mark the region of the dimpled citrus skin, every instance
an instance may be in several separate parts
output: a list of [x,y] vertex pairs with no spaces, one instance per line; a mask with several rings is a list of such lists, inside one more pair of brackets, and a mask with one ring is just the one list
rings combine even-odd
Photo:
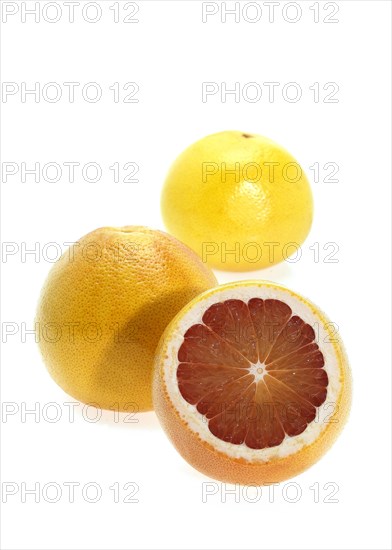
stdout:
[[313,212],[312,194],[306,175],[294,158],[283,148],[266,137],[234,131],[227,131],[207,136],[189,147],[176,159],[169,172],[162,191],[161,204],[163,218],[168,231],[190,246],[212,267],[226,270],[245,271],[268,267],[281,261],[295,253],[295,248],[288,243],[302,245],[311,227]]
[[40,332],[39,346],[49,372],[63,390],[78,400],[106,409],[146,411],[152,409],[151,383],[154,353],[158,342],[166,326],[182,307],[198,294],[217,284],[215,276],[188,247],[163,232],[135,226],[119,228],[100,228],[83,237],[61,257],[51,270],[42,290],[36,317]]

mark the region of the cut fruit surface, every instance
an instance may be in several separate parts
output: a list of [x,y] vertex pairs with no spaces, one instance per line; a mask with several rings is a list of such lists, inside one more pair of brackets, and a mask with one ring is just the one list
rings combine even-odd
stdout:
[[218,479],[243,483],[266,483],[291,477],[313,463],[325,452],[339,432],[347,415],[350,401],[350,379],[347,361],[334,327],[314,305],[288,289],[266,282],[229,283],[206,292],[188,304],[169,325],[158,349],[154,385],[154,406],[161,422],[181,454],[198,469]]
[[324,358],[315,341],[316,336],[313,328],[299,317],[293,315],[290,307],[280,300],[253,298],[247,303],[241,300],[228,300],[214,304],[207,309],[202,318],[203,324],[196,324],[188,329],[178,353],[179,365],[177,371],[178,386],[182,397],[208,419],[208,426],[212,434],[222,440],[237,444],[245,443],[249,448],[258,449],[279,445],[285,437],[301,434],[316,417],[316,408],[326,401],[328,376],[324,368]]

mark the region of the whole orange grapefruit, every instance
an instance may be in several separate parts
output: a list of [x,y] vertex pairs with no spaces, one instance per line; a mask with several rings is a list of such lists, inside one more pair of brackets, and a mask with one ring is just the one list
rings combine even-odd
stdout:
[[182,307],[198,294],[216,285],[216,278],[191,249],[166,233],[137,226],[128,226],[123,228],[104,227],[87,234],[71,247],[52,268],[42,290],[36,317],[40,336],[39,343],[45,364],[53,378],[63,390],[78,400],[106,409],[147,411],[152,408],[151,383],[154,353],[158,342],[166,326]]

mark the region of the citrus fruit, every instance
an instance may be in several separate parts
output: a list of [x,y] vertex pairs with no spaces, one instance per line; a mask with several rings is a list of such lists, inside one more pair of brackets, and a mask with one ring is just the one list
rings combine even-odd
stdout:
[[247,281],[227,284],[207,291],[190,302],[169,324],[158,346],[153,385],[154,406],[160,422],[177,449],[188,462],[204,474],[225,482],[260,485],[281,481],[300,473],[319,459],[333,443],[341,430],[348,414],[351,397],[351,380],[346,356],[335,327],[315,305],[290,290],[269,282]]
[[216,285],[216,278],[192,250],[164,232],[136,226],[129,226],[120,228],[104,227],[87,234],[65,252],[50,272],[42,291],[36,317],[40,333],[39,343],[43,358],[51,375],[63,390],[78,400],[105,409],[144,411],[152,408],[152,375],[154,351],[165,327],[178,311],[199,293]]
[[311,227],[313,212],[313,203],[311,189],[305,174],[298,162],[283,147],[263,136],[235,131],[226,131],[208,136],[190,146],[176,159],[169,172],[162,190],[161,203],[162,214],[167,230],[193,249],[209,264],[217,269],[244,271],[268,267],[297,254]]

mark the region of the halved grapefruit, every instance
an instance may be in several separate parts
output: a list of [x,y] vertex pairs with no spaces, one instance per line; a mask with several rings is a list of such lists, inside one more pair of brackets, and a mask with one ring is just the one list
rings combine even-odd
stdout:
[[166,329],[157,350],[153,389],[154,406],[160,422],[180,454],[193,466],[208,476],[227,482],[259,485],[282,481],[298,474],[316,462],[332,444],[342,429],[349,412],[351,397],[351,378],[347,359],[336,328],[315,305],[292,291],[270,282],[247,281],[226,284],[203,293],[183,308]]

